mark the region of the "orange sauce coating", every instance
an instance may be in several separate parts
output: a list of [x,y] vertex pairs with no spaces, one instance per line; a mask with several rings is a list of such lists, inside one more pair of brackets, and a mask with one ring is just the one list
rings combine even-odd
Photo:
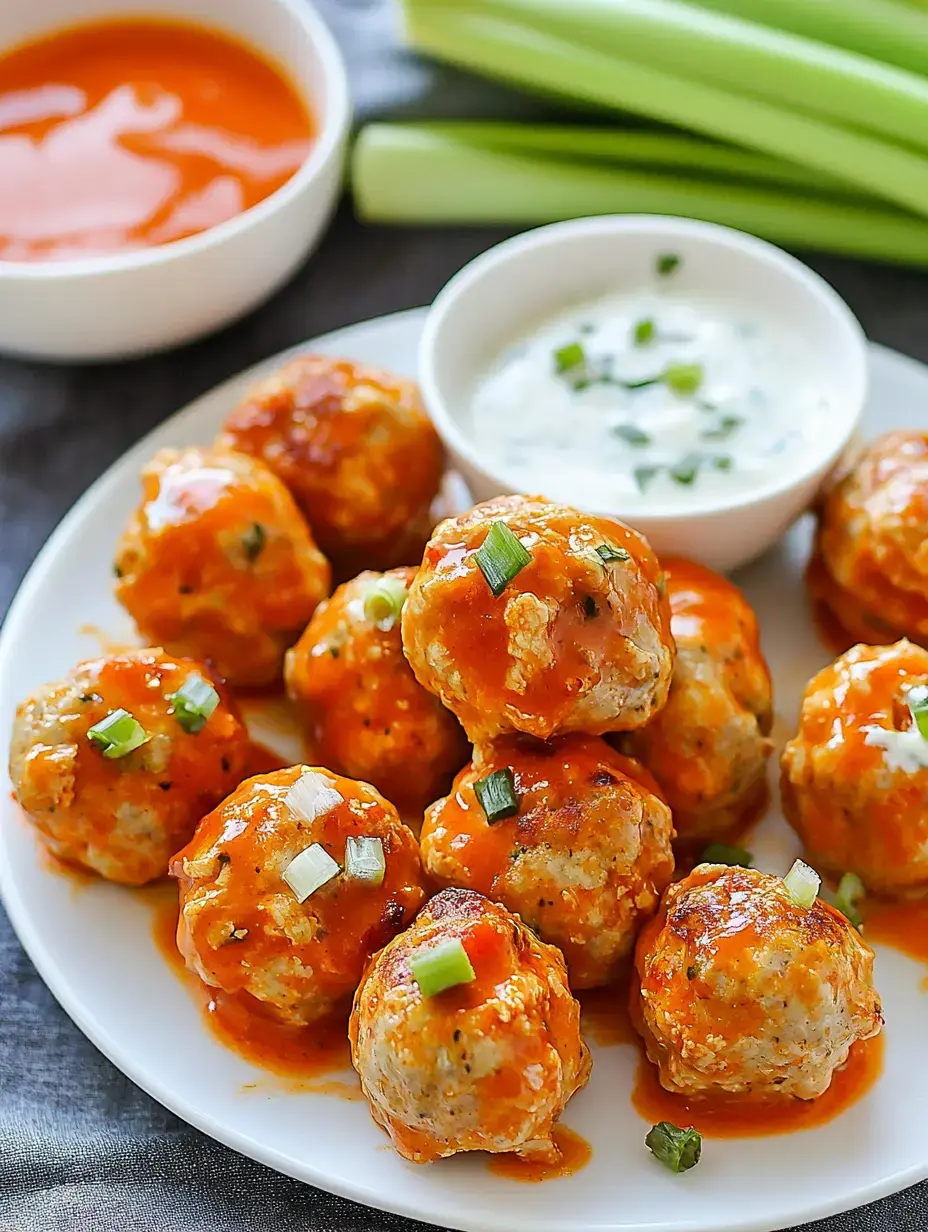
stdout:
[[590,989],[577,990],[574,994],[581,1006],[581,1030],[585,1038],[601,1047],[608,1047],[626,1044],[639,1044],[640,1040],[631,1021],[627,984],[623,982]]
[[9,261],[65,260],[146,247],[190,236],[232,218],[270,195],[296,172],[309,153],[314,123],[290,82],[256,52],[222,34],[184,24],[146,19],[134,21],[108,21],[61,30],[8,52],[0,61],[0,257]]
[[590,1143],[579,1134],[565,1126],[559,1125],[553,1130],[553,1140],[560,1153],[560,1158],[555,1162],[532,1161],[511,1153],[488,1156],[488,1170],[493,1174],[524,1183],[533,1183],[566,1177],[578,1172],[589,1163],[593,1152]]
[[[280,1076],[292,1079],[313,1078],[351,1068],[346,1024],[347,1014],[336,1014],[309,1027],[296,1027],[281,1023],[260,1012],[257,1002],[246,994],[229,995],[207,986],[188,971],[177,947],[178,898],[175,884],[162,883],[147,893],[154,905],[152,934],[157,948],[168,964],[197,995],[207,1027],[222,1044],[252,1064]],[[354,1098],[354,1089],[348,1084],[329,1082],[313,1088]]]
[[835,1119],[869,1092],[879,1077],[883,1066],[884,1037],[882,1033],[866,1041],[859,1041],[852,1046],[847,1063],[836,1071],[827,1092],[813,1100],[801,1100],[793,1097],[754,1099],[734,1096],[690,1097],[668,1092],[660,1085],[657,1068],[649,1062],[643,1052],[639,1059],[631,1104],[644,1120],[652,1124],[665,1120],[681,1127],[693,1127],[706,1137],[725,1138],[765,1137],[815,1128]]

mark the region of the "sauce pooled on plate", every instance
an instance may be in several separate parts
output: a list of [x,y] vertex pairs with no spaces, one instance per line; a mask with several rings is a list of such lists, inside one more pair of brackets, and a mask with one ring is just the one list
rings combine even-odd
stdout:
[[0,56],[0,260],[27,262],[76,259],[159,245],[195,234],[232,218],[269,196],[295,173],[308,156],[315,124],[300,97],[282,73],[251,49],[219,33],[182,24],[149,20],[104,22],[61,30]]

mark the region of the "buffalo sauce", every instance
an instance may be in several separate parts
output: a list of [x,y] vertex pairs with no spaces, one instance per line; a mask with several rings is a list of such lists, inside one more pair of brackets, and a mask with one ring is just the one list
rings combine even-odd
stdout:
[[[187,970],[176,944],[178,905],[176,884],[164,882],[146,891],[154,906],[153,935],[157,948],[171,967],[197,994],[207,1026],[221,1043],[253,1065],[290,1080],[316,1079],[351,1068],[345,1015],[333,1014],[318,1023],[303,1027],[285,1024],[263,1013],[258,1002],[246,994],[227,994],[204,984]],[[329,1081],[303,1088],[350,1098],[358,1097],[354,1083]]]
[[520,1182],[539,1182],[570,1176],[584,1168],[592,1158],[592,1148],[588,1141],[579,1134],[565,1126],[557,1125],[552,1136],[559,1157],[554,1161],[543,1161],[524,1158],[514,1153],[505,1153],[489,1156],[488,1170],[496,1175]]
[[313,119],[285,76],[255,51],[218,32],[155,19],[131,21],[108,21],[62,30],[15,49],[0,58],[0,259],[8,261],[64,260],[142,248],[188,237],[237,216],[275,191],[293,175],[307,157],[314,134]]
[[[888,946],[928,965],[928,900],[897,902],[868,899],[866,903],[864,926],[866,940]],[[924,986],[928,992],[928,976]]]

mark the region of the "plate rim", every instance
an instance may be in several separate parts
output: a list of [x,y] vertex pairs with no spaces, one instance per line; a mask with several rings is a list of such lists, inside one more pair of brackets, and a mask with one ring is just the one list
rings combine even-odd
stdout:
[[[464,1212],[429,1211],[398,1196],[386,1197],[361,1183],[332,1178],[310,1163],[302,1163],[300,1174],[278,1150],[239,1130],[229,1128],[164,1085],[161,1080],[134,1066],[132,1059],[59,976],[59,967],[47,952],[12,878],[9,861],[0,858],[0,897],[16,937],[49,991],[77,1028],[128,1079],[180,1119],[234,1151],[295,1180],[358,1203],[420,1222],[434,1222],[466,1232],[512,1232],[512,1217],[469,1216]],[[168,415],[114,460],[75,502],[50,533],[17,588],[0,629],[0,698],[3,694],[4,665],[19,634],[20,612],[26,610],[61,542],[117,471],[148,449],[150,438],[170,424],[196,415],[202,401],[218,396],[230,385],[257,378],[293,356],[314,348],[351,347],[351,334],[360,329],[413,327],[422,323],[428,308],[418,307],[365,319],[296,343],[232,375]],[[922,1163],[803,1209],[790,1219],[806,1222],[839,1215],[887,1197],[928,1178],[928,1154]],[[783,1224],[773,1225],[761,1214],[714,1225],[719,1232],[773,1232]],[[532,1225],[541,1232],[612,1232],[618,1225],[575,1221],[567,1226],[561,1218],[556,1224],[537,1220]],[[622,1232],[702,1232],[704,1224],[677,1220],[625,1226]],[[883,345],[868,341],[869,353],[928,375],[928,365]],[[0,857],[6,843],[0,828]]]

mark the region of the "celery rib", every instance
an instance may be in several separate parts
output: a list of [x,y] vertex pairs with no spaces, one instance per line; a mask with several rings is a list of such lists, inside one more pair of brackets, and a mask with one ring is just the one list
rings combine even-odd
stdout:
[[856,184],[875,195],[923,215],[928,214],[928,163],[914,152],[789,110],[577,45],[522,25],[463,8],[407,0],[407,27],[414,45],[457,65],[526,86],[655,118],[826,172]]

